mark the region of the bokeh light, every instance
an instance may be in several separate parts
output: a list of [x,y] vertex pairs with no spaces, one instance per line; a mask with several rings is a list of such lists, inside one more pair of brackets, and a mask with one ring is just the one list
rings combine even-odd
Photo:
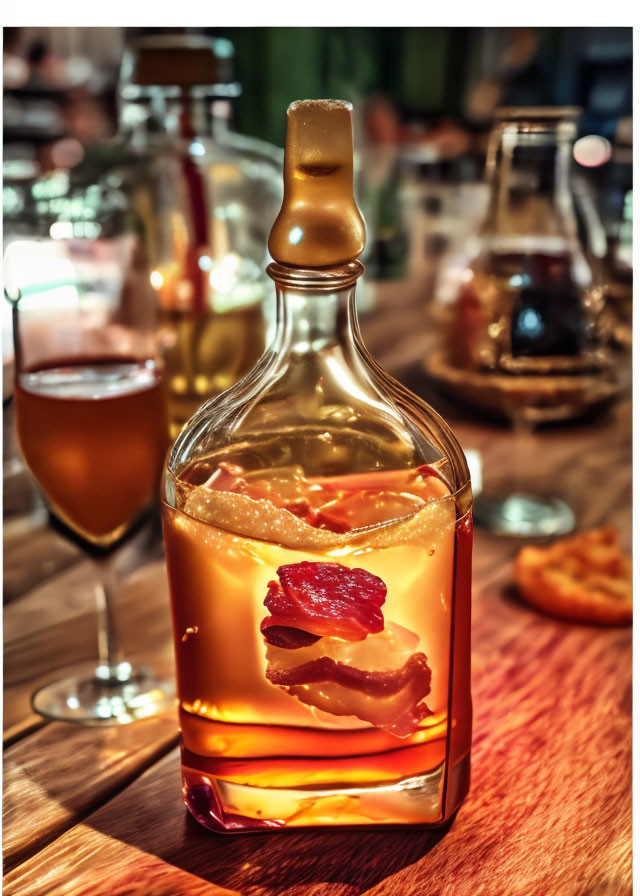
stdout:
[[603,137],[598,135],[586,135],[575,142],[573,150],[574,157],[577,163],[584,167],[598,167],[608,162],[611,157],[612,149],[610,141]]

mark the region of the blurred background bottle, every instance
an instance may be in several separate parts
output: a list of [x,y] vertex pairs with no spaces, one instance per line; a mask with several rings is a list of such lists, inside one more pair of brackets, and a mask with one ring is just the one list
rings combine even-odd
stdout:
[[398,279],[407,275],[409,258],[409,234],[402,198],[402,187],[400,158],[399,121],[392,105],[384,96],[370,98],[364,112],[365,149],[363,155],[359,192],[369,233],[369,241],[366,263],[370,278],[374,280]]
[[160,339],[169,394],[171,434],[174,438],[184,423],[204,401],[228,388],[252,368],[265,347],[264,297],[270,293],[266,276],[268,223],[276,213],[281,199],[281,152],[262,140],[236,134],[230,129],[231,101],[240,94],[240,85],[233,80],[233,48],[230,42],[197,34],[162,34],[139,37],[125,52],[120,76],[120,133],[126,140],[126,151],[119,172],[145,224],[152,266],[151,283],[158,296],[161,322]]
[[582,246],[571,188],[570,166],[579,110],[568,108],[507,108],[498,110],[488,149],[487,176],[490,186],[489,209],[480,230],[478,254],[463,276],[451,334],[454,360],[460,367],[537,374],[584,371],[604,365],[607,359],[602,349],[599,326],[604,299],[594,266],[588,262],[606,253],[605,241],[594,238],[592,231],[601,225],[586,218],[588,233]]

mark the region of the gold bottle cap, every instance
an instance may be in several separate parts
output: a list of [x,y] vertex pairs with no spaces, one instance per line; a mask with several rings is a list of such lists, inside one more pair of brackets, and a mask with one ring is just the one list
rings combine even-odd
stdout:
[[302,100],[291,104],[288,109],[284,172],[284,195],[282,207],[271,231],[268,245],[271,256],[280,264],[308,268],[334,266],[354,261],[363,251],[365,239],[364,223],[353,194],[353,136],[350,103],[336,100]]

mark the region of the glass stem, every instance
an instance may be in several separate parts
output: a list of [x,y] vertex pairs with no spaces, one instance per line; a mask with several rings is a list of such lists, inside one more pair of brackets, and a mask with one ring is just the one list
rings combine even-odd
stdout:
[[514,412],[511,419],[512,429],[511,449],[512,467],[511,488],[516,491],[521,492],[531,491],[536,494],[540,477],[537,471],[537,466],[535,462],[536,454],[540,449],[535,433],[535,425],[525,418],[525,414]]
[[96,572],[95,593],[96,597],[98,624],[98,647],[99,661],[96,670],[96,678],[106,682],[123,682],[131,679],[132,671],[130,663],[124,661],[118,639],[115,618],[114,602],[117,582],[114,554],[109,554],[103,557],[94,558],[94,565]]

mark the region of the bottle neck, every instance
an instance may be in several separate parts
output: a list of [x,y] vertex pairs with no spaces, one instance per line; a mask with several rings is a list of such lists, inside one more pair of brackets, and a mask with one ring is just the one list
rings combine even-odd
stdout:
[[494,241],[497,251],[517,251],[527,243],[536,244],[532,247],[538,251],[546,249],[553,253],[571,250],[577,246],[577,227],[570,186],[571,139],[575,132],[574,124],[560,121],[536,126],[529,122],[508,122],[495,129],[491,136],[488,152],[486,173],[490,188],[489,208],[483,227],[484,240]]
[[192,141],[196,136],[213,137],[228,126],[230,100],[220,101],[213,96],[197,93],[192,90],[177,87],[164,89],[155,88],[137,91],[135,96],[121,96],[119,115],[119,132],[139,145],[146,145],[159,140],[175,139]]
[[298,355],[303,355],[313,352],[320,352],[331,346],[343,343],[348,336],[343,325],[349,314],[348,309],[356,290],[352,288],[329,294],[318,294],[308,291],[277,289],[278,301],[276,340],[278,350]]
[[267,270],[276,283],[277,303],[276,331],[274,341],[274,348],[279,355],[294,355],[299,358],[339,348],[352,352],[359,337],[355,293],[356,281],[364,269],[360,262],[353,262],[348,265],[322,270],[304,270],[273,264]]

